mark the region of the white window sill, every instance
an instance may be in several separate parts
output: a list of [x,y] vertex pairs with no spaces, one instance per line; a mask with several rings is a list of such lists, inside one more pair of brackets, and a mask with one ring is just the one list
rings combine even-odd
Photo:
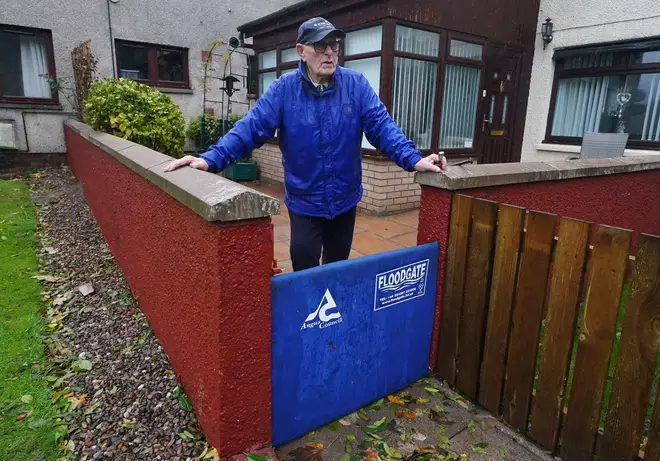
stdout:
[[[566,153],[580,155],[581,146],[572,145],[550,144],[543,143],[536,146],[537,151],[543,152],[547,152]],[[637,156],[656,155],[660,155],[660,151],[651,150],[633,149],[624,149],[624,156]]]

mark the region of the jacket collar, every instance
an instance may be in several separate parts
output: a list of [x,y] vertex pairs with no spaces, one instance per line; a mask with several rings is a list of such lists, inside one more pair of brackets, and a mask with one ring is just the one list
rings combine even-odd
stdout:
[[[297,71],[300,79],[303,83],[303,85],[312,90],[318,93],[318,90],[309,77],[307,71],[306,64],[300,59]],[[330,84],[324,92],[324,94],[330,92],[334,91],[335,87],[339,84],[341,73],[341,67],[337,64],[336,70],[332,77]]]

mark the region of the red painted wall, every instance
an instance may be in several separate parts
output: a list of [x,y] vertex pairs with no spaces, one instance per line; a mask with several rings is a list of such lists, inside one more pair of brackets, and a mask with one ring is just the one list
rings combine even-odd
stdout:
[[418,235],[417,240],[419,245],[437,241],[439,246],[438,257],[438,266],[436,288],[436,302],[429,364],[431,373],[435,372],[436,365],[442,305],[447,246],[448,242],[452,193],[435,188],[422,187],[422,192],[420,205]]
[[194,406],[200,423],[211,443],[225,456],[270,443],[271,431],[270,356],[270,287],[273,248],[272,225],[269,218],[245,221],[233,224],[209,223],[168,195],[65,126],[68,163],[83,187],[86,198],[107,242],[175,370]]
[[553,213],[563,217],[578,219],[598,224],[603,224],[632,230],[635,234],[634,242],[640,233],[648,233],[660,235],[660,169],[642,172],[557,181],[553,181],[464,190],[459,193],[538,211]]
[[[464,190],[459,193],[538,211],[553,213],[560,216],[629,229],[634,232],[633,241],[634,247],[640,233],[660,234],[660,170],[617,175],[512,185]],[[442,308],[443,290],[452,192],[423,185],[419,217],[418,244],[439,241],[439,252],[436,309],[430,358],[431,372],[435,372],[435,362],[437,357],[438,337]]]

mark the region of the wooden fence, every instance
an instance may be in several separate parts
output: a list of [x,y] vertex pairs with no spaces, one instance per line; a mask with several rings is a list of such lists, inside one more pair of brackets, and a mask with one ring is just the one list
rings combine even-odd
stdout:
[[660,460],[660,403],[651,397],[660,342],[660,237],[640,235],[635,258],[630,253],[632,232],[482,200],[458,194],[453,197],[437,367],[437,374],[458,390],[566,461],[591,461],[596,454],[600,461],[636,460],[642,448],[646,460]]

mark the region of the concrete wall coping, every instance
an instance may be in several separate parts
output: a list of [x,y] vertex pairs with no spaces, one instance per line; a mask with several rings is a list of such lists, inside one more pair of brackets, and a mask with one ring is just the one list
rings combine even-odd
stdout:
[[89,126],[76,120],[65,120],[65,125],[133,171],[162,190],[209,222],[227,222],[258,218],[279,214],[280,210],[279,200],[214,174],[186,167],[167,173],[163,169],[174,159],[166,155],[143,146],[109,134],[96,131]]
[[542,162],[530,162],[449,166],[446,171],[439,173],[424,172],[416,174],[415,182],[419,184],[452,191],[458,190],[547,181],[554,181],[588,177],[622,174],[652,170],[660,170],[660,156],[638,156],[630,157],[556,161]]

